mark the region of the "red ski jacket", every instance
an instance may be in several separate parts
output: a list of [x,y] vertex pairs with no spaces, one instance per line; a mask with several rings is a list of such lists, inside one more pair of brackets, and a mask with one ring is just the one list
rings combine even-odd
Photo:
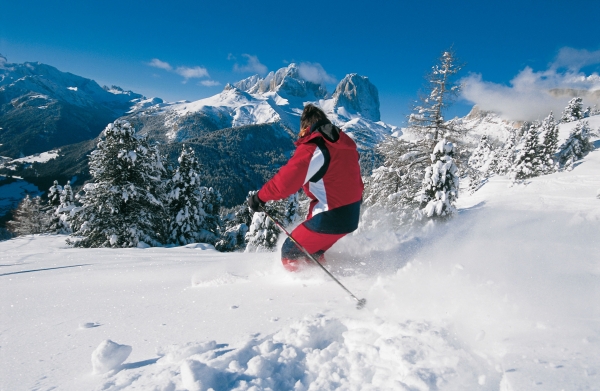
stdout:
[[329,122],[321,121],[312,126],[311,131],[308,135],[299,139],[295,144],[297,148],[292,158],[278,172],[271,180],[266,183],[258,193],[258,197],[264,202],[282,199],[294,194],[302,187],[311,200],[309,212],[305,226],[315,232],[331,234],[344,234],[354,231],[358,226],[364,186],[361,178],[358,151],[354,141],[334,125]]

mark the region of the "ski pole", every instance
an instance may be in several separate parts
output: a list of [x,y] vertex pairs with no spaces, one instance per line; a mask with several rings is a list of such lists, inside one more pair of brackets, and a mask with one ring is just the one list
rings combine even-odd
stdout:
[[357,309],[362,309],[366,304],[366,299],[359,299],[351,292],[337,279],[320,263],[299,243],[295,240],[287,230],[276,220],[272,217],[265,211],[262,212],[275,223],[279,229],[283,231],[289,239],[313,261],[317,265],[332,279],[350,295],[353,299],[357,301]]

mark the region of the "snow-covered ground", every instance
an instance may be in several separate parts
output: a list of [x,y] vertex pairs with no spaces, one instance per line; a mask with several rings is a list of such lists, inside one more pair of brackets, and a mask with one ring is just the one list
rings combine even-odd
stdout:
[[59,156],[59,150],[52,150],[49,151],[24,157],[16,159],[12,159],[4,157],[0,157],[0,168],[7,168],[12,170],[16,170],[15,164],[45,163]]
[[22,237],[0,243],[0,390],[207,390],[251,389],[292,390],[600,390],[600,198],[600,150],[593,151],[570,172],[535,178],[525,184],[510,186],[506,178],[494,177],[473,195],[459,198],[459,214],[448,224],[431,226],[413,236],[396,236],[387,229],[346,237],[327,253],[329,266],[357,296],[368,300],[365,310],[356,310],[353,301],[318,269],[290,275],[279,265],[277,254],[218,253],[205,244],[174,248],[122,249],[71,249],[61,236]]

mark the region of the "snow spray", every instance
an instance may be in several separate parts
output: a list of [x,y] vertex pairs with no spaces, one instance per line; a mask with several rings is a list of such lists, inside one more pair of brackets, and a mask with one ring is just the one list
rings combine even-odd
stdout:
[[299,243],[294,239],[291,235],[278,221],[273,218],[265,211],[262,212],[275,223],[297,247],[301,250],[317,265],[332,279],[350,295],[353,299],[357,301],[357,305],[356,308],[360,310],[365,307],[366,303],[366,298],[359,299],[351,292],[337,279],[320,263]]

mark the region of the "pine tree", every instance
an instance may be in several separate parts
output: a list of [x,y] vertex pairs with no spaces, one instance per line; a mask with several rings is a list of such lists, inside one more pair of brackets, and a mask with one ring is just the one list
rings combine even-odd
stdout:
[[468,165],[474,169],[481,170],[479,171],[486,172],[488,169],[491,161],[494,157],[492,147],[489,142],[487,135],[483,135],[480,140],[478,145],[472,154],[468,161]]
[[76,207],[74,200],[74,197],[69,180],[60,193],[60,202],[58,206],[50,209],[51,219],[49,231],[58,234],[67,234],[71,233],[70,221],[72,212]]
[[[251,252],[274,251],[278,238],[280,234],[280,230],[272,220],[266,216],[265,212],[256,212],[253,216],[246,237],[247,244],[245,252]],[[296,196],[292,195],[287,199],[276,201],[267,202],[264,207],[269,216],[270,216],[285,226],[292,222],[288,219],[293,217],[292,211],[297,208],[298,204]]]
[[589,105],[584,111],[582,117],[585,118],[589,118],[592,114],[592,109]]
[[419,195],[425,170],[428,164],[431,147],[431,141],[423,139],[415,142],[408,141],[389,136],[377,149],[384,159],[383,165],[375,170],[370,177],[365,178],[365,189],[363,194],[364,204],[361,220],[361,228],[378,225],[381,219],[391,219],[391,223],[397,227],[414,222],[417,216],[415,212],[420,204]]
[[218,251],[227,252],[243,249],[246,247],[246,234],[252,221],[253,213],[245,202],[229,210],[225,210],[221,218],[222,224],[221,232],[219,240],[216,242],[215,247]]
[[499,153],[497,166],[496,173],[500,175],[505,175],[509,173],[513,165],[514,160],[515,156],[515,144],[514,137],[509,137],[509,138]]
[[432,164],[426,170],[422,188],[420,209],[423,216],[430,218],[446,218],[452,215],[456,211],[455,202],[458,196],[459,182],[459,176],[458,169],[454,162],[455,147],[452,143],[442,139],[437,143],[431,156],[431,160]]
[[558,167],[557,163],[555,160],[555,156],[558,146],[558,127],[553,116],[552,111],[543,121],[540,128],[540,136],[542,137],[542,141],[539,147],[539,157],[541,164],[541,172],[544,174],[549,174],[557,171]]
[[60,206],[60,197],[63,190],[61,186],[59,185],[57,180],[54,180],[53,185],[49,188],[47,198],[48,196],[48,208],[47,212],[49,216],[48,217],[48,228],[49,232],[54,233],[61,233],[62,225],[59,216],[55,213],[56,209]]
[[253,252],[274,251],[279,235],[279,229],[270,218],[268,218],[264,212],[256,212],[253,216],[249,229],[246,235],[246,239],[247,243],[245,252]]
[[574,129],[570,132],[569,138],[561,145],[557,154],[559,162],[561,168],[568,170],[572,170],[575,162],[581,159],[594,148],[592,143],[589,141],[590,133],[589,125],[586,121],[582,121],[577,123]]
[[220,211],[222,203],[222,198],[219,192],[211,187],[210,188],[202,187],[201,192],[201,201],[204,214],[204,220],[202,229],[203,240],[210,243],[214,243],[219,239],[221,223],[220,218]]
[[40,197],[31,198],[28,194],[25,199],[23,199],[15,211],[14,210],[12,220],[7,222],[7,227],[9,231],[18,236],[22,235],[37,234],[48,232],[49,218],[48,214],[45,211]]
[[511,131],[507,140],[502,148],[497,155],[497,164],[495,172],[500,175],[504,175],[508,174],[511,170],[513,166],[516,152],[517,140],[517,130]]
[[456,60],[455,55],[452,50],[443,52],[436,65],[433,66],[431,71],[426,77],[427,85],[425,93],[420,98],[420,103],[414,106],[411,113],[408,118],[409,126],[414,129],[424,137],[430,137],[435,141],[447,134],[455,133],[459,130],[454,127],[454,122],[445,122],[443,115],[444,111],[449,106],[460,91],[460,85],[453,81],[455,75],[460,71],[462,67],[456,64]]
[[58,207],[60,204],[60,197],[63,190],[63,188],[59,185],[57,180],[54,180],[54,181],[53,185],[49,188],[48,193],[48,205],[52,207]]
[[542,166],[542,162],[539,156],[539,122],[531,125],[524,137],[525,138],[523,146],[516,156],[511,172],[512,181],[517,181],[537,176],[543,174]]
[[192,149],[184,146],[178,159],[179,165],[174,172],[169,184],[167,198],[169,206],[169,234],[168,241],[173,244],[184,245],[191,243],[198,242],[203,225],[205,213],[202,207],[202,188],[198,174],[199,164]]
[[569,101],[568,105],[566,106],[564,110],[561,118],[561,122],[565,123],[579,120],[583,118],[582,102],[582,98],[576,97]]
[[473,194],[478,190],[480,189],[483,183],[484,179],[484,173],[481,171],[477,169],[470,167],[469,166],[467,173],[468,173],[469,183],[468,189],[469,194]]
[[165,171],[157,148],[149,145],[146,137],[135,135],[135,129],[126,121],[118,120],[106,127],[102,134],[103,138],[98,144],[96,149],[90,155],[89,164],[92,181],[84,186],[85,195],[80,199],[82,205],[73,216],[72,221],[73,234],[67,243],[82,247],[133,247],[147,245],[158,245],[165,240],[164,236],[166,215],[161,199],[163,198],[161,177]]

